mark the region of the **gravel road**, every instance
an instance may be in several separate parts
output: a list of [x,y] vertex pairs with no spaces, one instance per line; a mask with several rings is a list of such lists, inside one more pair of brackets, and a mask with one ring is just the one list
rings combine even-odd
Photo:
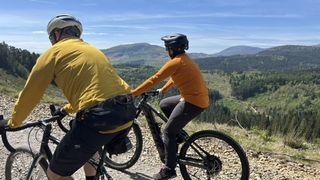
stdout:
[[[251,171],[250,174],[250,179],[257,180],[263,179],[264,180],[295,180],[299,179],[304,180],[320,180],[320,163],[309,164],[296,162],[284,155],[277,155],[270,153],[257,152],[249,150],[247,153],[249,159]],[[153,179],[150,177],[159,170],[162,166],[159,159],[148,131],[143,128],[144,142],[144,147],[142,155],[137,163],[132,167],[126,171],[122,172],[116,170],[108,169],[109,174],[116,180],[132,179],[143,180]],[[0,94],[0,114],[3,114],[5,118],[10,117],[11,110],[16,100],[2,94]],[[9,140],[13,143],[15,147],[22,146],[28,147],[27,139],[29,131],[22,131],[24,132],[8,133]],[[49,117],[48,111],[49,111],[48,105],[44,104],[39,104],[28,118],[28,120]],[[0,169],[0,179],[4,179],[5,162],[9,153],[0,141],[0,146]],[[75,179],[83,179],[83,172],[80,170],[74,175]],[[39,142],[38,138],[35,138],[31,143],[33,148],[37,149]],[[178,176],[174,179],[178,180],[182,178],[177,167]],[[39,136],[34,131],[33,136]]]

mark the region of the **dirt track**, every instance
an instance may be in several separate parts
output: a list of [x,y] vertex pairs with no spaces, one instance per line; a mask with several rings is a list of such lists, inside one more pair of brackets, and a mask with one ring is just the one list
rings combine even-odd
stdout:
[[[320,164],[309,165],[300,163],[293,161],[288,156],[274,155],[269,153],[265,153],[250,151],[248,151],[247,154],[249,158],[251,171],[250,178],[258,180],[261,179],[275,180],[274,179],[282,180],[293,179],[291,180],[301,179],[316,180],[320,179]],[[109,174],[116,180],[130,179],[147,180],[151,179],[152,175],[157,172],[161,168],[161,164],[148,132],[143,129],[144,137],[144,147],[142,155],[137,163],[131,168],[126,171],[122,172],[110,169],[109,170]],[[4,117],[10,117],[11,109],[14,104],[14,100],[6,96],[0,94],[0,114],[4,114]],[[14,146],[27,146],[27,137],[28,131],[11,133],[8,136],[11,142],[14,142]],[[48,117],[48,105],[41,104],[33,111],[29,118],[30,119],[36,119]],[[0,141],[0,161],[4,163],[0,163],[0,179],[4,179],[4,174],[5,162],[9,152],[8,152]],[[81,170],[75,176],[76,179],[84,179]],[[39,143],[36,139],[31,145],[35,148]],[[182,179],[182,178],[177,167],[178,177],[174,179]]]

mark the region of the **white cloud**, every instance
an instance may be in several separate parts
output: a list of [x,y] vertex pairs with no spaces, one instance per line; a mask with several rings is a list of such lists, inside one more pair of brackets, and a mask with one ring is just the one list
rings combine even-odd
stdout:
[[44,31],[38,30],[40,31],[33,31],[30,33],[35,34],[48,34],[46,33],[48,32]]
[[83,35],[94,36],[100,36],[109,35],[109,33],[99,32],[84,32]]
[[[16,9],[12,10],[0,9],[0,41],[5,41],[20,48],[26,48],[31,51],[42,52],[50,46],[46,31],[46,26],[48,22],[54,15],[67,12],[76,16],[81,20],[84,26],[84,39],[100,48],[105,48],[122,44],[144,42],[153,42],[161,44],[160,37],[168,33],[177,32],[186,33],[191,39],[191,52],[198,52],[213,53],[217,50],[221,50],[227,47],[235,45],[272,46],[285,43],[290,44],[298,44],[320,42],[320,28],[311,23],[304,25],[298,26],[293,22],[304,20],[304,16],[295,11],[277,11],[277,8],[273,9],[267,8],[265,10],[257,9],[258,10],[241,8],[254,4],[259,4],[261,0],[200,0],[196,3],[202,3],[212,5],[219,8],[211,11],[188,12],[170,11],[163,13],[158,13],[163,11],[141,13],[137,11],[109,9],[110,11],[102,11],[98,6],[100,2],[87,0],[78,2],[78,8],[66,6],[60,8],[52,7],[57,4],[57,1],[42,0],[29,0],[29,4],[45,7],[42,9]],[[222,21],[218,18],[229,18],[236,23]],[[187,1],[177,0],[191,5],[194,3]],[[89,13],[89,9],[96,9],[98,11]],[[248,19],[243,20],[242,18],[253,18],[252,22]],[[258,18],[260,22],[256,23],[254,18]],[[220,8],[232,6],[234,8]],[[279,23],[278,19],[280,19],[283,25]],[[271,22],[275,19],[276,23]],[[271,23],[266,25],[264,22]]]

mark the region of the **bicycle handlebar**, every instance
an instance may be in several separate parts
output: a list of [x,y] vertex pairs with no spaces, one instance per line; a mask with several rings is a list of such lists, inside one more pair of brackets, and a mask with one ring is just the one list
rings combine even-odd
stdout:
[[148,91],[143,93],[141,96],[145,98],[152,96],[152,97],[157,96],[161,93],[160,92],[156,90],[151,90],[153,91]]
[[7,127],[3,130],[11,132],[18,131],[32,127],[44,125],[48,123],[50,123],[62,118],[59,116],[53,116],[53,117],[43,120],[39,120],[35,122],[31,122],[25,123],[25,124],[21,126],[16,128],[11,128]]
[[[35,122],[32,122],[26,123],[20,127],[14,128],[5,127],[1,133],[1,137],[4,145],[8,151],[13,152],[16,150],[9,142],[7,136],[6,132],[11,132],[18,131],[32,127],[36,127],[36,126],[40,127],[41,126],[45,126],[45,125],[53,122],[58,120],[62,118],[63,117],[58,116],[54,116],[43,120],[39,120]],[[0,117],[1,115],[3,119],[3,117],[1,114]]]

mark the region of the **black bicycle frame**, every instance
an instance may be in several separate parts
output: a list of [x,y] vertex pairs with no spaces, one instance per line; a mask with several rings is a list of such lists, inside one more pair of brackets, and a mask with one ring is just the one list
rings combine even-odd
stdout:
[[[162,113],[158,111],[154,108],[147,102],[148,96],[144,96],[142,100],[139,102],[137,115],[136,116],[137,119],[141,112],[142,111],[143,112],[148,124],[150,130],[158,152],[162,161],[164,162],[164,158],[165,154],[164,149],[164,143],[162,137],[161,138],[162,134],[160,127],[155,118],[155,115],[159,117],[164,123],[168,122],[168,120]],[[176,136],[179,138],[185,141],[189,138],[188,134],[183,130],[180,130],[182,131]]]
[[[142,103],[140,107],[143,112],[145,116],[153,138],[157,149],[159,153],[161,160],[164,160],[164,154],[165,156],[164,149],[164,143],[162,138],[161,135],[162,134],[158,123],[157,124],[154,113],[155,114],[159,117],[165,122],[169,121],[168,120],[164,115],[159,112],[148,103]],[[191,165],[202,168],[206,168],[205,167],[202,163],[204,158],[200,151],[204,152],[207,156],[207,153],[197,144],[190,144],[191,148],[193,148],[201,158],[202,159],[188,158],[182,159],[178,156],[177,162],[186,165]],[[186,136],[182,138],[187,138]]]
[[38,161],[42,164],[48,165],[46,159],[49,161],[52,157],[52,153],[48,145],[49,141],[50,140],[51,140],[55,143],[58,144],[59,142],[55,137],[51,136],[52,125],[50,123],[48,124],[43,123],[42,126],[44,126],[44,132],[43,134],[39,153],[36,154],[33,161],[30,169],[27,176],[27,179],[31,178],[32,170],[38,165]]
[[147,102],[143,100],[142,100],[139,105],[140,110],[138,111],[137,116],[138,117],[141,112],[141,110],[144,114],[144,116],[145,116],[150,130],[158,152],[160,157],[163,162],[165,157],[164,147],[164,143],[161,136],[161,130],[158,123],[156,121],[155,117],[154,113],[155,114],[159,117],[165,122],[169,121],[167,119],[167,118],[155,109]]
[[55,143],[57,144],[60,142],[57,139],[52,136],[51,135],[52,126],[51,124],[47,124],[44,131],[42,140],[40,148],[40,154],[42,151],[45,155],[46,154],[48,160],[52,159],[52,153],[48,145],[49,141],[50,140],[51,140]]
[[[45,157],[49,160],[51,160],[53,155],[48,145],[49,144],[49,140],[53,142],[53,143],[57,145],[60,143],[58,139],[52,136],[51,135],[52,126],[51,124],[47,124],[46,126],[45,124],[45,129],[44,131],[42,140],[40,148],[40,153],[36,156],[41,156],[41,154],[44,154],[48,157]],[[106,148],[102,148],[100,154],[99,154],[101,157],[99,161],[97,161],[93,159],[89,159],[88,163],[89,163],[92,165],[97,167],[97,175],[99,176],[104,174],[107,178],[111,177],[107,172],[104,166],[103,165],[103,159],[105,159],[106,153]],[[41,159],[42,162],[45,159]]]
[[[60,142],[60,140],[51,135],[52,127],[51,121],[52,122],[59,120],[58,119],[62,118],[58,116],[53,116],[53,117],[40,121],[32,122],[25,124],[22,126],[14,129],[6,128],[4,132],[1,132],[1,137],[4,145],[11,153],[16,151],[16,150],[9,142],[6,133],[7,130],[9,132],[14,131],[18,131],[32,127],[39,127],[45,130],[43,134],[39,152],[34,156],[34,160],[32,163],[32,167],[28,173],[27,177],[31,178],[30,177],[32,172],[31,169],[38,165],[38,159],[42,165],[48,165],[48,162],[46,160],[50,161],[51,160],[53,155],[52,152],[49,147],[49,140],[55,144],[58,145]],[[101,157],[99,161],[92,159],[91,158],[88,162],[93,165],[97,167],[97,176],[104,175],[109,179],[111,179],[111,177],[107,172],[104,166],[103,165],[104,159],[106,152],[106,148],[104,147],[99,152]],[[4,117],[0,115],[0,119],[1,121]]]
[[[160,127],[155,118],[155,115],[159,117],[162,121],[166,123],[168,120],[165,116],[150,105],[147,101],[148,97],[144,97],[140,102],[138,106],[138,111],[136,117],[137,119],[141,112],[143,112],[146,119],[156,147],[160,157],[163,162],[164,162],[164,158],[165,154],[164,149],[164,144],[163,140],[161,136],[162,133]],[[191,148],[195,150],[195,151],[201,158],[202,159],[189,158],[185,158],[181,159],[179,155],[180,154],[177,154],[178,158],[177,157],[177,162],[185,165],[190,165],[202,168],[206,168],[203,164],[203,160],[205,156],[199,151],[202,151],[206,156],[207,154],[198,144],[194,143],[190,144]],[[177,137],[181,137],[184,141],[188,143],[186,140],[190,137],[189,136],[184,130],[181,130]]]

